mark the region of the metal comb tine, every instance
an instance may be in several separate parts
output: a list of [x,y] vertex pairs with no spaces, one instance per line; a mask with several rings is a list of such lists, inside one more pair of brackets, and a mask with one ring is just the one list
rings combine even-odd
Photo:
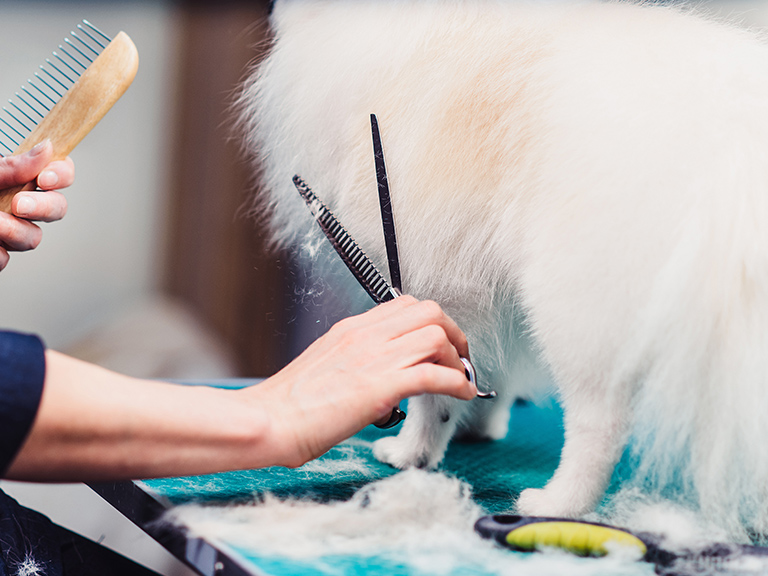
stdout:
[[[3,106],[3,110],[7,112],[13,119],[25,129],[28,131],[31,131],[31,128],[29,127],[12,113],[8,108],[4,107]],[[7,101],[13,106],[18,109],[18,107],[10,100]],[[33,122],[33,126],[37,124]]]
[[[44,111],[47,112],[47,110],[42,111],[36,106],[29,102],[25,97],[18,93],[16,93],[17,99],[27,107],[33,114],[41,119],[45,116]],[[35,123],[39,122],[39,120],[36,120]]]
[[0,128],[0,133],[1,133],[9,140],[13,143],[16,144],[16,141],[14,137],[9,134],[1,127]]
[[[67,38],[64,41],[67,46],[73,49],[79,54],[89,63],[93,61],[92,59]],[[67,53],[72,59],[76,61],[82,66],[82,63],[73,56],[67,52]],[[62,50],[66,51],[63,47]],[[86,67],[88,66],[83,66]]]
[[[44,115],[36,108],[29,103],[20,93],[16,92],[15,95],[23,104],[33,112],[42,118]],[[33,122],[37,123],[38,122],[33,120]]]
[[79,24],[78,23],[77,28],[96,44],[103,49],[107,46],[104,44],[97,38],[81,25]]
[[[0,122],[4,123],[11,131],[15,133],[23,140],[25,136],[20,132],[4,118],[0,117]],[[3,106],[3,110],[10,114],[10,112],[4,107]],[[13,142],[18,145],[18,144],[15,139],[11,138]]]
[[[62,97],[62,94],[41,77],[37,72],[35,75],[37,77],[50,89],[60,98]],[[60,84],[64,87],[64,85],[60,82],[41,66],[41,70],[49,76],[55,81]],[[65,89],[66,91],[66,86]]]
[[8,102],[21,114],[31,122],[34,127],[37,123],[34,119],[30,117],[27,113],[16,104],[13,100],[9,99]]
[[84,24],[108,43],[111,42],[112,39],[88,21],[84,19],[82,22]]
[[[57,66],[50,59],[46,61],[50,67],[60,74],[66,81],[70,83],[68,86],[62,82],[61,85],[65,87],[68,91],[75,82],[66,72]],[[59,61],[63,62],[63,61],[57,52],[52,53]],[[68,67],[71,68],[71,66]]]
[[[87,64],[83,64],[77,55],[73,55],[70,51],[71,47],[63,46],[60,45],[59,47],[62,53],[78,66],[84,70],[85,70],[90,62],[89,60]],[[75,70],[69,65],[70,70],[79,77],[83,72]],[[61,60],[61,54],[57,55]]]
[[[39,92],[39,93],[53,104],[55,105],[56,101],[47,93],[39,87],[30,79],[28,79],[29,85]],[[45,82],[36,74],[35,75],[39,80]],[[49,109],[46,105],[45,108]]]
[[11,153],[21,146],[28,135],[65,95],[111,41],[111,38],[102,32],[87,20],[83,20],[58,47],[45,61],[31,79],[27,79],[27,85],[22,85],[14,98],[8,100],[8,106],[0,106],[0,158],[4,155],[6,150]]
[[[22,90],[31,98],[36,102],[37,102],[40,107],[47,111],[50,111],[50,108],[47,107],[45,103],[40,100],[33,94],[24,86],[22,86]],[[30,84],[32,83],[28,81]]]
[[[59,53],[54,51],[53,56],[61,62],[67,68],[73,73],[76,79],[82,74],[74,69],[69,63],[65,61]],[[66,52],[64,48],[60,45],[59,47],[62,51],[66,55],[80,66],[86,68],[72,56]],[[70,82],[74,83],[76,81],[62,72]]]
[[[55,82],[61,86],[65,92],[69,89],[62,81],[57,78],[48,70],[42,66],[39,68],[46,74]],[[63,96],[59,91],[52,88],[59,97]],[[46,61],[51,65],[50,60],[46,59]],[[55,69],[55,66],[52,67]]]
[[[86,49],[91,52],[96,56],[97,56],[101,53],[96,50],[88,43],[79,36],[75,31],[71,31],[71,36],[81,44]],[[84,56],[89,62],[93,62],[93,57],[88,55],[84,54]]]
[[[0,132],[13,143],[17,146],[18,146],[18,144],[15,139],[6,132],[1,128],[0,127]],[[12,152],[15,150],[10,148],[4,143],[1,144],[4,146]]]
[[[7,150],[12,154],[13,153],[13,149],[12,149],[6,144],[1,140],[0,141],[0,146],[4,147]],[[5,156],[1,151],[0,153],[0,157],[5,157]],[[1,133],[3,131],[1,130],[0,130]]]

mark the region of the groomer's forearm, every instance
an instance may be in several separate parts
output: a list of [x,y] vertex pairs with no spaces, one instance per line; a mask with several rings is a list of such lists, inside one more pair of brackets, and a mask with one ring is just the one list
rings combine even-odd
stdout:
[[269,424],[267,416],[255,402],[244,402],[243,394],[204,387],[194,388],[130,378],[48,350],[46,381],[38,414],[28,437],[5,476],[10,479],[40,481],[108,480],[199,474],[225,470],[269,465]]

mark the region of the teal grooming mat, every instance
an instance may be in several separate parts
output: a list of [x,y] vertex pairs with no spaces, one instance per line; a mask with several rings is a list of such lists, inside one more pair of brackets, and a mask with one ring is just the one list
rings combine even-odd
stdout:
[[[270,518],[268,526],[249,524],[234,514],[235,525],[219,534],[183,522],[188,515],[169,523],[167,514],[201,506],[216,518],[217,512],[263,506],[264,500],[309,502],[321,507],[358,500],[361,513],[366,503],[358,495],[402,473],[374,459],[370,442],[398,431],[381,431],[371,427],[333,449],[317,461],[296,469],[278,467],[191,477],[159,479],[131,483],[91,484],[92,488],[181,559],[206,576],[242,576],[253,575],[290,576],[315,574],[384,576],[403,575],[425,576],[429,575],[564,574],[722,574],[730,572],[699,570],[700,566],[680,571],[655,569],[653,564],[622,557],[582,558],[560,552],[534,554],[510,551],[476,535],[469,524],[458,546],[447,540],[445,547],[435,546],[434,538],[425,545],[425,555],[414,554],[421,544],[417,532],[405,551],[396,547],[341,553],[335,550],[308,555],[284,553],[286,542],[275,548],[248,545],[247,532],[254,529],[280,532],[281,517]],[[519,401],[512,408],[509,432],[504,440],[474,443],[452,442],[438,471],[433,473],[467,487],[468,499],[479,515],[510,512],[519,493],[527,487],[543,487],[556,468],[563,442],[562,413],[555,401],[543,406]],[[626,459],[618,466],[609,492],[616,489],[628,465]],[[397,518],[389,529],[408,530],[407,521],[399,526]],[[454,548],[461,548],[461,554],[454,555]],[[412,505],[418,511],[419,502]]]
[[[553,473],[558,463],[563,440],[561,411],[555,402],[544,408],[520,402],[513,406],[509,433],[504,441],[469,443],[454,442],[450,445],[439,471],[465,481],[472,487],[473,499],[488,513],[506,512],[522,490],[528,487],[542,487]],[[382,432],[370,426],[355,437],[363,442],[348,442],[321,457],[319,461],[354,458],[365,462],[365,473],[354,471],[338,474],[331,478],[326,475],[307,475],[302,469],[270,468],[193,477],[150,480],[142,482],[151,490],[176,505],[192,502],[217,504],[250,501],[259,494],[270,493],[282,498],[307,498],[318,501],[346,500],[366,484],[396,474],[397,470],[374,459],[368,443],[384,436],[397,434],[399,428]]]

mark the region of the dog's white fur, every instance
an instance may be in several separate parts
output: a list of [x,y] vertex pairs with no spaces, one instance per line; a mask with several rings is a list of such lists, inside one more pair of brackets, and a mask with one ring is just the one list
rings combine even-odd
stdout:
[[296,171],[317,191],[382,270],[386,269],[371,145],[369,113],[378,114],[392,192],[406,292],[438,301],[467,333],[481,382],[502,394],[498,401],[466,403],[440,397],[413,398],[400,435],[378,441],[375,455],[397,467],[436,466],[456,432],[499,439],[505,434],[511,400],[530,394],[527,372],[533,348],[552,372],[564,407],[566,441],[557,472],[543,490],[525,490],[516,505],[523,513],[575,517],[594,509],[630,436],[643,449],[640,471],[659,491],[676,481],[735,536],[768,532],[768,79],[768,47],[753,34],[672,8],[614,3],[543,4],[491,1],[283,0],[274,10],[275,47],[244,88],[242,99],[250,146],[261,158],[276,240],[290,244],[305,242],[316,227],[290,181]]

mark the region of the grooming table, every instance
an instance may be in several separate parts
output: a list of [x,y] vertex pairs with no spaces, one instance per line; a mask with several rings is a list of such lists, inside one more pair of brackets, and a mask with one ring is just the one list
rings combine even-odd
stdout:
[[[357,574],[391,576],[398,574],[468,574],[477,575],[513,573],[568,573],[572,567],[581,574],[590,573],[653,574],[653,566],[643,563],[624,563],[619,570],[603,563],[608,559],[585,559],[561,555],[528,555],[495,548],[485,541],[478,540],[478,555],[446,570],[420,567],[390,556],[363,555],[337,556],[311,560],[283,557],[264,550],[253,550],[217,537],[202,537],[182,525],[157,522],[168,511],[183,504],[198,503],[214,506],[258,500],[260,495],[271,493],[279,499],[296,498],[325,503],[347,501],[362,487],[381,479],[393,477],[398,471],[376,461],[371,454],[370,441],[398,431],[380,431],[370,426],[351,441],[333,449],[318,461],[330,464],[353,460],[364,463],[365,473],[339,466],[334,474],[319,474],[306,467],[296,469],[274,468],[191,477],[129,482],[91,484],[91,488],[181,560],[205,576],[328,574]],[[487,513],[507,512],[522,488],[543,486],[557,466],[563,440],[561,412],[555,403],[546,408],[519,402],[513,405],[510,432],[504,441],[477,443],[452,443],[440,468],[442,473],[460,479],[471,486],[473,500]],[[208,384],[219,386],[238,387],[256,382],[235,380]],[[467,539],[475,537],[468,528]],[[491,556],[493,561],[488,565],[484,561]]]

